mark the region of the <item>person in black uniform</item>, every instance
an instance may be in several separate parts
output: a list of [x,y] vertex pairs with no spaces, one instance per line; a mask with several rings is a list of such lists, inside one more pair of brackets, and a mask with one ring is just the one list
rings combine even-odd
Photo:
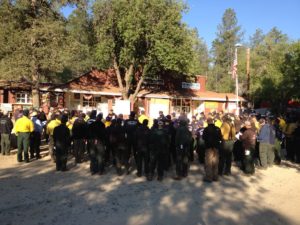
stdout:
[[199,119],[198,126],[196,133],[197,147],[198,160],[200,164],[204,164],[205,154],[205,144],[203,138],[202,139],[204,128],[204,120]]
[[88,138],[89,138],[88,142],[90,155],[90,170],[92,175],[98,173],[98,171],[100,175],[104,173],[105,163],[104,159],[105,155],[105,144],[104,146],[105,140],[105,126],[102,121],[102,114],[99,114],[96,119],[95,121],[88,125]]
[[[106,153],[105,153],[107,157],[108,152],[110,152],[112,156],[112,162],[115,167],[116,165],[116,158],[115,153],[116,147],[113,147],[117,144],[113,142],[115,139],[113,135],[112,137],[112,131],[116,125],[116,119],[113,119],[111,122],[110,126],[106,127],[106,135],[105,139]],[[106,156],[105,159],[106,163],[108,163]],[[122,119],[119,120],[123,121]],[[122,125],[122,122],[121,123]]]
[[135,133],[136,149],[137,151],[136,156],[137,176],[141,178],[143,171],[143,164],[144,166],[144,171],[146,178],[149,174],[149,148],[148,150],[149,142],[150,130],[148,127],[148,120],[144,118],[142,125],[140,125],[137,129]]
[[81,163],[83,159],[83,157],[85,150],[85,142],[87,134],[87,126],[83,116],[83,114],[80,114],[78,118],[75,121],[72,128],[72,135],[74,151],[75,161],[77,163]]
[[158,128],[151,129],[150,138],[150,172],[148,177],[147,178],[148,181],[152,181],[156,167],[158,176],[156,180],[161,181],[163,180],[164,171],[167,160],[167,151],[169,147],[169,138],[168,134],[164,128],[164,124],[163,121],[158,121]]
[[170,139],[169,148],[167,154],[167,159],[166,170],[170,170],[169,169],[172,165],[173,164],[171,163],[176,164],[176,149],[175,144],[176,130],[174,126],[174,124],[172,120],[170,115],[167,115],[166,117],[165,124],[165,128],[168,134]]
[[203,139],[205,143],[206,148],[205,153],[205,174],[204,181],[208,182],[217,181],[218,179],[218,175],[219,155],[219,151],[221,146],[222,138],[221,129],[215,126],[212,118],[208,118],[207,120],[208,126],[204,129],[203,134]]
[[53,136],[54,142],[55,151],[56,159],[56,170],[59,171],[66,171],[67,169],[67,160],[68,150],[70,147],[71,138],[70,137],[70,131],[67,127],[66,124],[69,118],[65,115],[63,115],[61,119],[61,124],[58,126],[54,128]]
[[293,133],[294,137],[294,142],[295,146],[296,146],[298,147],[294,150],[296,150],[295,154],[296,152],[296,163],[300,164],[300,147],[299,149],[300,143],[300,119],[298,119],[297,123],[297,127],[294,131]]
[[191,131],[192,137],[190,147],[189,159],[192,163],[194,160],[194,150],[195,150],[197,146],[197,142],[196,140],[197,136],[198,122],[196,118],[196,116],[192,116],[192,120],[189,124],[188,126],[190,133]]
[[137,128],[139,123],[138,120],[135,119],[135,112],[132,111],[130,114],[129,119],[125,121],[124,126],[126,134],[127,150],[128,151],[126,157],[129,165],[129,162],[131,154],[133,154],[136,163],[136,149],[134,137],[135,136],[135,132]]
[[13,128],[13,124],[11,120],[8,116],[8,112],[4,110],[3,115],[0,119],[0,125],[1,143],[1,147],[2,155],[10,155],[10,138],[11,132]]
[[190,154],[191,145],[192,141],[192,135],[187,126],[187,122],[185,120],[181,120],[179,123],[179,128],[177,129],[175,141],[177,159],[176,166],[176,175],[178,175],[174,178],[179,180],[183,177],[187,177],[188,173],[188,166]]
[[118,175],[122,175],[122,167],[124,164],[126,172],[128,175],[129,167],[128,152],[127,148],[126,139],[126,134],[125,129],[122,125],[122,119],[117,118],[116,122],[112,122],[112,123],[109,136],[109,140],[112,148],[115,153],[116,161],[116,167],[117,173]]
[[[90,125],[96,121],[97,112],[96,110],[92,110],[89,116],[89,118],[86,123],[87,125],[87,127],[88,129]],[[87,152],[89,156],[90,154],[90,145],[88,141],[87,148]],[[89,128],[88,131],[88,136],[89,134],[88,138],[90,138],[90,134],[89,131],[90,133]]]

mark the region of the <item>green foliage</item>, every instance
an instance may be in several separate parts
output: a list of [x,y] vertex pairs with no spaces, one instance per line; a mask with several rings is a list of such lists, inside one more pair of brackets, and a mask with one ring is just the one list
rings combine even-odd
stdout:
[[192,62],[189,63],[189,74],[206,75],[209,69],[208,66],[210,61],[206,44],[204,42],[198,35],[198,31],[195,29],[190,31],[190,41],[192,45]]
[[[38,81],[43,76],[45,77],[52,72],[60,71],[63,69],[63,65],[61,56],[62,48],[65,42],[65,35],[64,20],[57,11],[52,8],[50,4],[47,4],[43,1],[36,1],[36,8],[33,8],[29,1],[20,0],[18,1],[7,1],[1,5],[0,17],[1,31],[5,32],[4,36],[1,33],[0,37],[5,39],[1,42],[6,48],[5,52],[1,51],[0,56],[1,64],[0,68],[2,77],[12,77],[16,78],[21,77],[26,77],[33,80],[33,75],[37,76]],[[9,11],[10,13],[9,23],[7,23],[1,18],[6,18]],[[6,8],[9,4],[9,10]]]
[[63,52],[63,56],[65,63],[65,72],[68,68],[68,73],[75,75],[84,73],[92,68],[96,63],[94,59],[95,57],[95,36],[93,28],[92,19],[88,14],[86,8],[76,8],[71,14],[68,18],[66,26],[67,33],[67,37],[65,45],[65,51]]
[[258,45],[262,43],[265,37],[265,35],[264,35],[262,30],[260,29],[256,29],[255,33],[250,37],[250,47],[253,48],[257,47]]
[[276,109],[283,100],[284,102],[283,89],[283,83],[284,75],[282,72],[282,66],[284,62],[285,55],[289,52],[289,44],[287,36],[280,31],[276,28],[272,28],[266,35],[262,35],[263,39],[257,42],[251,53],[251,92],[251,96],[254,102],[259,103],[263,101],[267,101],[271,102]]
[[[120,71],[125,71],[120,76],[125,79],[121,82],[126,85],[126,89],[135,89],[134,82],[128,85],[128,80],[135,80],[130,78],[135,74],[140,74],[140,79],[146,76],[151,76],[160,71],[174,71],[174,74],[189,74],[197,72],[201,72],[201,63],[199,59],[200,53],[205,47],[195,34],[181,21],[183,12],[187,9],[182,2],[178,1],[155,0],[151,1],[135,0],[130,1],[122,0],[97,0],[93,6],[95,28],[97,34],[98,42],[96,50],[96,55],[102,68],[108,68],[113,66]],[[130,74],[130,68],[134,69]]]
[[289,50],[289,52],[285,54],[284,62],[282,63],[281,67],[281,71],[283,74],[283,79],[281,87],[283,94],[283,96],[287,99],[293,99],[291,98],[299,99],[300,97],[300,91],[299,87],[300,81],[300,41],[291,44]]

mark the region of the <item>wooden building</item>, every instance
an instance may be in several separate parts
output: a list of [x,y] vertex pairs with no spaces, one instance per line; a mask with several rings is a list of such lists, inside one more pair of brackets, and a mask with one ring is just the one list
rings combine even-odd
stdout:
[[[113,70],[101,71],[94,69],[72,80],[63,84],[56,85],[50,84],[41,84],[40,90],[41,94],[41,105],[45,107],[62,107],[86,111],[96,109],[106,115],[111,108],[117,113],[127,114],[131,110],[144,109],[147,115],[153,118],[158,117],[158,112],[163,111],[165,115],[175,112],[178,113],[185,112],[190,116],[202,112],[222,111],[235,112],[236,108],[236,96],[231,93],[219,93],[206,91],[206,76],[196,76],[195,81],[180,80],[164,76],[164,79],[146,79],[137,97],[138,98],[134,105],[121,100],[122,96],[117,84],[116,76]],[[32,105],[31,90],[31,85],[29,81],[17,81],[19,82],[7,81],[0,82],[0,103],[12,104],[12,108],[18,106],[27,107]],[[241,102],[245,101],[242,97],[238,97]]]

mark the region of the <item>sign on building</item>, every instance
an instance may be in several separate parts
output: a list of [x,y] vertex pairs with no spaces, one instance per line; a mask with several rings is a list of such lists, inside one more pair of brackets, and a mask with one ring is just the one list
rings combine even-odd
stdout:
[[218,102],[205,102],[205,108],[208,109],[218,109]]
[[0,109],[2,110],[9,111],[13,111],[12,108],[12,104],[8,103],[0,103]]
[[97,107],[97,114],[100,113],[102,113],[104,117],[105,118],[108,114],[108,104],[106,103],[98,103],[96,109]]
[[130,101],[128,100],[115,100],[114,113],[118,114],[116,115],[121,114],[126,115],[130,115]]
[[182,88],[185,89],[200,90],[200,83],[192,83],[182,82]]
[[165,114],[163,115],[168,115],[169,113],[169,100],[167,99],[151,99],[149,108],[150,106],[149,114],[150,118],[158,118],[159,114],[159,111],[161,111]]

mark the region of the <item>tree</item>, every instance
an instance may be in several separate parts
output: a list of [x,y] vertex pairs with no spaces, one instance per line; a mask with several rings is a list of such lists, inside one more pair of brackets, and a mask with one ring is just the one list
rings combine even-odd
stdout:
[[260,29],[256,29],[255,33],[250,37],[250,47],[253,48],[257,47],[258,45],[262,44],[262,43],[264,40],[265,36],[262,30]]
[[96,45],[95,35],[92,22],[92,17],[88,13],[86,7],[76,7],[68,18],[66,24],[67,36],[65,45],[66,45],[64,53],[63,52],[65,62],[64,75],[66,76],[63,76],[64,80],[75,75],[73,74],[84,73],[95,65],[95,43]]
[[188,73],[190,63],[193,57],[193,52],[191,40],[187,26],[181,21],[182,17],[182,12],[186,9],[184,4],[180,1],[170,0],[155,0],[151,1],[137,0],[128,1],[126,0],[97,0],[94,5],[93,10],[95,27],[98,41],[96,56],[102,68],[108,68],[112,67],[115,69],[119,87],[122,93],[123,99],[128,99],[135,100],[145,78],[158,70],[172,71],[176,74]]
[[298,42],[293,43],[290,45],[289,52],[285,54],[285,57],[283,62],[281,65],[281,70],[283,74],[283,78],[282,82],[280,86],[282,90],[283,94],[284,97],[286,101],[293,98],[298,99],[300,99],[300,91],[299,87],[300,81],[300,41],[296,41]]
[[[255,45],[251,52],[251,95],[254,102],[259,103],[263,101],[270,101],[274,107],[278,109],[282,106],[278,105],[284,101],[283,91],[281,86],[284,76],[281,67],[284,61],[285,55],[289,49],[289,44],[287,36],[280,31],[276,28],[272,28],[266,35],[262,35],[263,39]],[[269,98],[270,95],[273,98]]]
[[190,64],[189,69],[189,73],[192,74],[207,74],[209,68],[208,68],[210,60],[208,52],[207,47],[204,41],[199,37],[198,32],[196,29],[194,29],[190,31],[190,35],[192,46],[193,53],[192,61]]
[[229,7],[224,13],[222,19],[222,24],[218,25],[217,38],[213,41],[212,45],[212,49],[214,66],[213,73],[217,76],[209,76],[209,82],[211,83],[220,84],[217,91],[226,92],[232,92],[234,89],[234,84],[229,73],[231,71],[234,55],[235,44],[240,43],[242,39],[243,33],[241,32],[241,28],[238,23],[235,11]]
[[[1,50],[1,76],[14,78],[25,77],[32,81],[32,87],[33,107],[39,107],[39,84],[42,79],[54,73],[61,72],[64,67],[63,53],[66,39],[65,21],[59,10],[62,5],[73,1],[64,1],[54,0],[50,1],[36,0],[6,0],[1,2],[0,9],[1,27],[4,33],[4,41],[3,43],[6,47],[4,51]],[[7,17],[10,12],[12,14]]]

